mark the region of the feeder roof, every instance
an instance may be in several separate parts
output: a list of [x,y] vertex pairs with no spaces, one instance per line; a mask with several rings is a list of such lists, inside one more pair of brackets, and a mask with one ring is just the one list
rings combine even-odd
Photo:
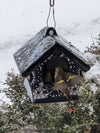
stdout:
[[[89,69],[89,65],[87,60],[84,57],[83,53],[82,53],[68,42],[60,36],[56,35],[56,32],[55,35],[52,35],[52,31],[48,36],[47,33],[49,28],[47,27],[44,28],[30,40],[21,48],[14,54],[14,57],[21,74],[23,75],[21,76],[26,76],[25,73],[31,66],[36,65],[34,64],[42,58],[42,56],[43,56],[52,48],[57,44],[61,46],[66,50],[68,51],[75,56],[85,64],[88,66],[88,70]],[[52,27],[51,29],[53,29]]]

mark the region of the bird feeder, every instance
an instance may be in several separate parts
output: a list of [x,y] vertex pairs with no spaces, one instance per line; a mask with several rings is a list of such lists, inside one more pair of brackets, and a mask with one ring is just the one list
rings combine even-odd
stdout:
[[[55,29],[51,27],[45,27],[37,34],[30,40],[20,49],[14,54],[14,57],[20,72],[23,77],[25,78],[24,83],[25,87],[27,91],[28,95],[33,103],[42,103],[59,102],[73,100],[78,100],[78,92],[80,85],[75,83],[74,83],[73,87],[69,85],[68,91],[69,89],[69,98],[67,98],[61,90],[54,87],[55,81],[55,68],[60,67],[61,67],[64,72],[66,73],[70,73],[74,76],[75,75],[82,77],[82,73],[87,71],[90,69],[90,65],[89,65],[87,60],[85,59],[83,54],[68,42],[60,36],[57,34]],[[59,86],[63,88],[60,83],[64,80],[60,80],[58,86],[59,88]]]

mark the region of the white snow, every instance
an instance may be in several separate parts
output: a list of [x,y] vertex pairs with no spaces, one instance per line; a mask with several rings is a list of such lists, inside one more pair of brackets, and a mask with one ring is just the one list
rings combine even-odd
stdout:
[[94,67],[90,67],[92,68],[87,72],[85,77],[88,79],[95,79],[99,85],[100,83],[100,64],[97,60],[96,63],[92,66]]
[[[18,73],[18,70],[15,63],[13,58],[13,54],[30,39],[41,29],[45,26],[46,26],[46,20],[48,15],[49,5],[49,0],[0,0],[0,82],[4,82],[6,78],[6,73],[11,70],[11,67],[15,69],[16,73]],[[100,0],[55,0],[55,14],[57,26],[56,28],[58,33],[60,34],[67,40],[69,41],[82,52],[86,49],[86,47],[91,45],[92,41],[91,34],[93,37],[97,37],[97,36],[100,32]],[[50,19],[49,23],[52,27],[53,24],[53,20],[51,16]],[[96,73],[100,73],[98,69],[99,66],[96,63]],[[93,73],[92,74],[92,70],[90,70],[91,74],[95,75],[95,69]],[[0,83],[0,88],[2,88],[2,83]]]

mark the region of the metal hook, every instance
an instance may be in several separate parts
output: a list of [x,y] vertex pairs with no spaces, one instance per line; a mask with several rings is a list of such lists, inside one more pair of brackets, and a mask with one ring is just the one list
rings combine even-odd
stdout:
[[50,0],[50,6],[54,6],[55,2],[54,0]]
[[54,7],[55,1],[53,0],[48,1],[50,2],[49,14],[48,15],[46,23],[49,28],[49,24],[48,23],[51,11],[51,7],[52,9],[53,16],[54,26],[55,29],[56,25],[55,14]]

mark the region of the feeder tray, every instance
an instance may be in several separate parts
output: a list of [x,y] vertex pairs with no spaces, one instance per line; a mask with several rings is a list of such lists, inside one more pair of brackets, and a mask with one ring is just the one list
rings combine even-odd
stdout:
[[[62,67],[65,72],[69,72],[73,74],[78,75],[82,77],[82,73],[87,71],[91,68],[87,60],[85,59],[83,54],[68,42],[61,37],[57,34],[55,29],[51,27],[45,27],[33,38],[27,42],[25,46],[18,50],[14,55],[15,60],[21,74],[25,79],[24,83],[28,94],[30,98],[33,103],[42,103],[59,102],[66,101],[68,100],[62,91],[54,89],[54,84],[55,80],[54,78],[55,72],[55,68],[58,66]],[[69,100],[78,100],[78,91],[80,87],[77,83],[73,86],[69,87],[69,91],[70,95]],[[46,74],[51,75],[50,79],[51,78],[50,82],[47,81]]]

